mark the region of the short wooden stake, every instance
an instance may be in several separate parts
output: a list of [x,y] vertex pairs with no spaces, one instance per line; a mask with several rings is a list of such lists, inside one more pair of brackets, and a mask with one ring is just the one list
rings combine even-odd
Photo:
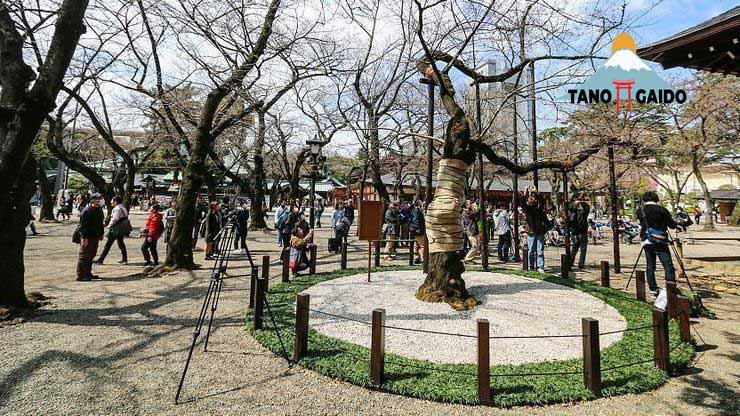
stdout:
[[290,249],[283,249],[281,253],[282,267],[282,273],[281,282],[290,282]]
[[657,368],[667,371],[669,366],[670,360],[668,324],[668,313],[664,310],[657,308],[653,308],[653,323],[654,361]]
[[316,273],[317,251],[317,246],[313,244],[310,248],[310,254],[309,271],[309,275],[312,275]]
[[409,265],[412,266],[414,265],[414,244],[415,244],[414,240],[410,240],[409,243]]
[[526,240],[522,246],[522,270],[526,271],[529,270],[529,265],[528,246],[526,242]]
[[679,238],[675,238],[675,243],[676,251],[679,257],[679,261],[682,261],[684,257],[683,248],[683,241]]
[[603,259],[600,263],[601,279],[601,283],[602,287],[610,287],[609,265],[609,262]]
[[368,241],[368,250],[367,271],[367,281],[369,282],[371,281],[372,261],[372,249],[373,243],[372,241]]
[[263,323],[263,309],[264,305],[265,291],[267,284],[267,280],[264,278],[257,278],[256,281],[255,302],[253,314],[253,328],[256,330],[262,329]]
[[678,316],[677,301],[677,286],[675,282],[666,282],[667,306],[667,310],[670,319],[674,319]]
[[646,301],[645,282],[645,271],[641,270],[637,270],[635,273],[636,291],[636,298],[641,301]]
[[375,244],[374,249],[374,267],[379,267],[380,265],[380,241],[375,241],[374,244]]
[[478,396],[480,404],[489,404],[491,400],[490,375],[490,345],[489,320],[480,318],[477,321],[477,378]]
[[268,255],[264,255],[266,256],[262,256],[262,271],[261,275],[263,279],[265,279],[269,281],[270,275],[270,256]]
[[691,342],[690,321],[690,302],[688,298],[683,296],[677,296],[677,300],[676,307],[678,311],[678,317],[680,333],[680,338],[682,342]]
[[590,318],[582,318],[583,344],[583,357],[584,383],[587,388],[594,393],[595,397],[600,397],[602,384],[600,362],[600,350],[599,327],[598,320]]
[[307,353],[308,338],[309,315],[310,299],[310,295],[301,293],[296,295],[296,311],[295,330],[294,353],[294,360],[298,361]]
[[563,253],[562,255],[561,253],[561,276],[564,280],[569,278],[569,273],[570,259],[568,255]]
[[385,309],[375,309],[372,313],[371,355],[370,372],[370,376],[371,386],[375,388],[379,388],[383,385],[384,372],[385,338]]
[[347,269],[347,244],[343,237],[340,240],[340,268],[343,270]]

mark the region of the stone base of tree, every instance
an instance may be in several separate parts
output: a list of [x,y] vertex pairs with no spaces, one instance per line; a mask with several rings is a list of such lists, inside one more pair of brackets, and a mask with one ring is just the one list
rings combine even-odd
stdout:
[[416,298],[425,302],[443,302],[448,303],[454,310],[470,310],[481,303],[467,291],[464,279],[460,276],[464,273],[465,269],[460,252],[447,252],[445,253],[431,253],[429,259],[429,271],[424,282],[418,289],[416,294]]
[[4,307],[0,307],[0,323],[11,324],[20,323],[36,314],[36,310],[41,307],[50,303],[50,299],[39,292],[31,292],[26,295],[27,304],[20,307],[14,307],[8,308]]

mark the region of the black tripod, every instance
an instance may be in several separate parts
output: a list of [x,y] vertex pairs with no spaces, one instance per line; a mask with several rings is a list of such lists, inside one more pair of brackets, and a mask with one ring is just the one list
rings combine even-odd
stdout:
[[[223,281],[227,271],[234,239],[236,235],[236,227],[235,216],[233,215],[228,218],[227,222],[217,234],[214,240],[217,240],[218,257],[211,269],[211,275],[209,285],[197,321],[188,355],[178,387],[174,403],[178,403],[181,392],[184,382],[193,354],[196,345],[210,308],[210,317],[208,323],[204,345],[204,352],[207,348],[212,326],[214,315],[218,305]],[[246,248],[247,258],[250,263],[253,275],[256,273],[254,264],[252,260],[250,252]]]

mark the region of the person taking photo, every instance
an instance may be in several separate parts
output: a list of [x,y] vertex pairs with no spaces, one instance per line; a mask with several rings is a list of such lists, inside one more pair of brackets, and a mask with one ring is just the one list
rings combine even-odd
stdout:
[[670,239],[668,233],[668,228],[675,229],[677,225],[668,210],[659,204],[659,197],[655,191],[647,191],[642,195],[643,207],[639,210],[640,236],[646,258],[646,276],[649,288],[654,297],[658,297],[659,289],[655,278],[656,258],[660,260],[664,270],[666,282],[675,282],[675,270],[669,249]]

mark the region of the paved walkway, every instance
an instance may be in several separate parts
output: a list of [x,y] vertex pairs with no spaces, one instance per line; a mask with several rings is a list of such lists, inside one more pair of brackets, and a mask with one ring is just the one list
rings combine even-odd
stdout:
[[[248,284],[240,275],[225,282],[208,353],[197,350],[183,394],[189,402],[174,406],[173,398],[192,335],[193,325],[208,282],[206,271],[178,272],[158,278],[141,278],[142,262],[138,249],[139,240],[127,239],[132,263],[127,266],[117,266],[118,254],[115,247],[106,265],[95,269],[105,280],[91,283],[74,282],[76,246],[69,241],[74,224],[37,225],[42,235],[28,239],[26,254],[28,292],[37,290],[54,299],[33,320],[19,325],[0,327],[0,415],[169,414],[173,415],[234,414],[260,415],[311,414],[435,415],[440,414],[687,414],[695,415],[740,414],[738,376],[740,372],[740,299],[725,292],[706,292],[706,303],[717,313],[719,320],[699,319],[696,328],[710,348],[698,355],[698,361],[691,373],[671,380],[666,386],[647,394],[598,400],[579,404],[506,410],[432,403],[371,391],[321,376],[301,368],[288,369],[285,361],[267,351],[249,336],[243,325]],[[271,254],[275,265],[277,254],[273,233],[251,233],[251,246],[255,255]],[[597,280],[598,260],[609,257],[610,247],[603,244],[592,248],[590,269],[579,277]],[[338,255],[320,255],[319,272],[338,268]],[[351,251],[351,265],[364,266],[365,244]],[[623,247],[624,264],[637,254],[637,246]],[[558,251],[548,249],[548,264],[557,264]],[[132,215],[135,227],[143,224],[144,216]],[[707,245],[701,250],[718,251],[727,247]],[[613,277],[615,287],[625,282],[622,277]],[[233,274],[246,273],[246,267],[232,269]],[[324,247],[326,235],[325,229],[318,233]],[[272,267],[275,278],[280,268]]]

